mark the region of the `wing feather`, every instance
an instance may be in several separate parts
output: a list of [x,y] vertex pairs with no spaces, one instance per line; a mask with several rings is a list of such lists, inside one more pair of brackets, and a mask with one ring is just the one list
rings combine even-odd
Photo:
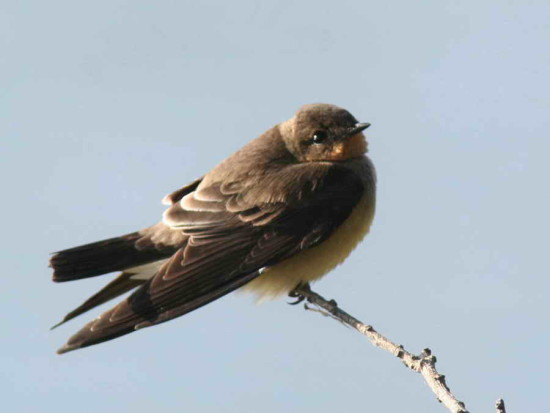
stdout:
[[[118,305],[84,327],[61,349],[61,353],[105,341],[131,332],[137,329],[161,323],[200,307],[242,286],[259,275],[262,269],[275,264],[325,240],[349,215],[363,194],[364,184],[360,177],[350,169],[336,165],[320,164],[316,167],[309,165],[301,173],[296,167],[290,176],[280,176],[276,188],[265,187],[265,191],[280,191],[270,196],[259,193],[256,201],[250,195],[251,190],[258,191],[257,187],[247,188],[244,182],[211,184],[204,188],[200,185],[182,201],[174,203],[164,215],[165,224],[181,230],[189,239],[160,269],[158,273]],[[287,190],[279,181],[288,181],[291,177],[292,191]],[[265,199],[276,199],[272,203]]]

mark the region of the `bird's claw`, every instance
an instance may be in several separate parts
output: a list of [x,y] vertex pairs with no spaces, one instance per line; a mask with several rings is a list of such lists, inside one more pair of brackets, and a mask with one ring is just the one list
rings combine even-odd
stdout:
[[288,293],[288,296],[292,298],[296,298],[296,300],[292,302],[288,302],[289,305],[296,305],[304,301],[307,297],[300,292],[300,289],[308,290],[310,289],[309,284],[310,283],[306,283],[304,284],[300,284],[293,290]]
[[306,297],[302,295],[297,294],[293,295],[290,295],[293,293],[289,293],[289,297],[297,298],[296,299],[296,300],[292,302],[288,302],[289,305],[296,305],[304,301]]

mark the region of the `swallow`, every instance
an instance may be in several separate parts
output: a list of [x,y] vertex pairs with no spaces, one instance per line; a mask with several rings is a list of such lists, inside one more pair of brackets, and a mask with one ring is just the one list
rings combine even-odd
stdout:
[[50,259],[54,282],[70,281],[116,272],[121,273],[101,290],[65,316],[59,325],[111,299],[133,290],[127,298],[86,325],[58,350],[59,354],[107,341],[141,329],[168,321],[197,309],[237,289],[253,292],[261,299],[270,299],[292,292],[297,286],[316,281],[343,261],[370,230],[375,211],[376,177],[373,165],[366,155],[368,145],[363,131],[371,125],[359,122],[345,109],[330,104],[310,104],[300,108],[292,118],[276,125],[223,161],[207,174],[166,196],[163,201],[168,206],[160,223],[133,233],[57,252]]

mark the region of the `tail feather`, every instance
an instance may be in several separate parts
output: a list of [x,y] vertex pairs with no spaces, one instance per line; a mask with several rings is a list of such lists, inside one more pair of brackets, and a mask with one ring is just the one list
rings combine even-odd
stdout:
[[85,302],[75,309],[67,314],[62,320],[50,329],[53,329],[78,316],[90,310],[137,287],[146,282],[146,279],[135,279],[131,278],[133,274],[129,273],[122,273],[98,292],[86,300]]
[[53,281],[61,282],[86,278],[126,269],[166,258],[173,254],[175,248],[164,245],[163,248],[146,247],[138,248],[136,244],[143,236],[139,231],[122,236],[108,239],[72,248],[55,253],[50,260],[50,265],[53,269]]

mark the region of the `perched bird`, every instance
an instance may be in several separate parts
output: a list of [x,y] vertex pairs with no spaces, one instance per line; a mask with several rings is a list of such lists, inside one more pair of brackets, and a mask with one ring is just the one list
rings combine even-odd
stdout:
[[375,211],[375,170],[366,155],[367,144],[363,131],[371,125],[359,122],[346,110],[330,104],[312,104],[301,107],[292,118],[273,127],[225,160],[204,176],[166,196],[163,202],[169,205],[160,223],[133,233],[65,250],[54,254],[50,260],[54,281],[61,282],[91,277],[117,271],[122,273],[100,291],[66,316],[59,325],[131,289],[137,289],[123,301],[84,326],[57,353],[63,353],[109,340],[181,316],[242,287],[264,298],[270,298],[291,292],[298,286],[318,279],[344,260],[369,230]]

